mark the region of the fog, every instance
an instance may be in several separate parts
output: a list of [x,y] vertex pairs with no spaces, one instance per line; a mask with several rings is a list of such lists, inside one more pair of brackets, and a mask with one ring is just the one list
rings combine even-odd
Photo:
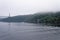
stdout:
[[11,16],[22,15],[33,14],[37,12],[55,12],[60,11],[60,0],[0,0],[0,16],[8,16],[10,12]]

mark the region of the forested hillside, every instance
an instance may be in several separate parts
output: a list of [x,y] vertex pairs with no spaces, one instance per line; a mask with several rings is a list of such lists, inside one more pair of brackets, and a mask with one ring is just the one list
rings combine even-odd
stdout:
[[10,22],[24,22],[37,23],[43,23],[47,24],[56,25],[60,26],[60,12],[54,12],[56,13],[50,12],[46,12],[48,13],[38,13],[31,15],[23,15],[11,17],[6,18],[1,20],[1,21]]

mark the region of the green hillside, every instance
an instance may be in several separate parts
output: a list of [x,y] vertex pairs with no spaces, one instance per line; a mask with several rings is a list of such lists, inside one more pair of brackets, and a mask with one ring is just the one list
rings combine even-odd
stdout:
[[[54,12],[56,13],[50,12],[46,12],[48,13],[38,13],[31,15],[23,15],[11,17],[6,18],[1,20],[1,21],[8,22],[24,22],[37,23],[41,23],[53,25],[57,25],[60,26],[60,12]],[[38,20],[39,20],[39,21],[38,22]]]

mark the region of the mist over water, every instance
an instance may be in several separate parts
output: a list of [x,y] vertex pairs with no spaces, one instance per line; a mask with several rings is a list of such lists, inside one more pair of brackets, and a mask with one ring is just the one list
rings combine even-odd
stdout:
[[[0,0],[0,40],[60,40],[60,0]],[[52,26],[47,26],[50,25]],[[45,24],[47,25],[44,25]]]

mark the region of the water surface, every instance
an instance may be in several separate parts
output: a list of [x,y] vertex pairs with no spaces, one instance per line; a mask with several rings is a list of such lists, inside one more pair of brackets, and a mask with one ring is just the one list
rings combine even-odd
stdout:
[[20,23],[12,23],[0,22],[0,40],[60,40],[60,28],[59,27],[55,27],[43,25],[39,24],[27,23],[22,22]]

